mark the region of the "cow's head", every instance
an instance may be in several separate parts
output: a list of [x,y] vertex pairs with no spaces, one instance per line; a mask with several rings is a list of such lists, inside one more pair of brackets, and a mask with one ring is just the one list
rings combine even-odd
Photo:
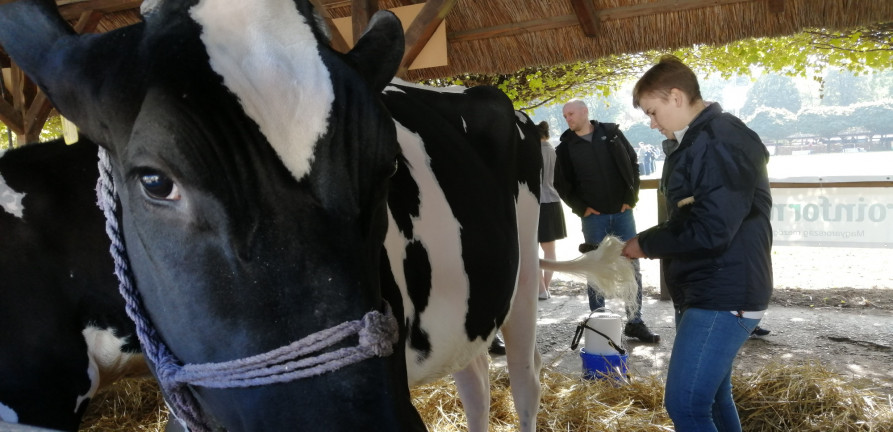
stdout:
[[[379,256],[386,227],[386,185],[399,153],[393,124],[377,96],[393,75],[402,55],[403,37],[399,21],[389,13],[376,14],[365,36],[350,53],[342,55],[329,48],[308,3],[288,0],[216,0],[166,1],[142,23],[103,35],[76,36],[55,10],[55,2],[25,0],[0,6],[0,43],[61,111],[109,152],[120,204],[125,243],[138,288],[155,328],[176,357],[188,364],[228,361],[262,353],[384,307],[379,286]],[[286,383],[230,389],[195,386],[191,390],[217,424],[228,430],[287,430],[318,427],[311,422],[334,421],[334,428],[398,430],[422,427],[408,399],[402,343],[396,343],[393,356],[368,360],[331,373]],[[339,345],[357,344],[355,338]]]

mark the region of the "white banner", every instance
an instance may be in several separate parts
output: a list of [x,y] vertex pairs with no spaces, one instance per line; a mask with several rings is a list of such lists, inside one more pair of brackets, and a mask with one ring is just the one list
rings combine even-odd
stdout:
[[893,248],[893,187],[862,187],[852,188],[830,187],[815,187],[813,188],[772,188],[773,206],[771,217],[775,245],[786,245],[831,247],[862,247]]

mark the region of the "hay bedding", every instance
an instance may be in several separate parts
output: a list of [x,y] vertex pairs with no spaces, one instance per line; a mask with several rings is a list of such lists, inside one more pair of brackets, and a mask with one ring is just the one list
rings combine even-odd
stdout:
[[[802,364],[770,364],[756,374],[733,377],[735,397],[745,432],[768,431],[893,431],[893,401],[868,389],[859,389],[817,363],[809,362]],[[538,422],[538,430],[550,432],[567,431],[636,431],[651,432],[675,430],[663,407],[663,382],[655,377],[633,377],[629,383],[619,385],[613,380],[588,381],[545,367],[542,374],[543,397]],[[162,432],[167,418],[167,412],[155,382],[150,379],[120,381],[99,394],[86,414],[81,431],[100,432],[139,431]],[[431,431],[438,432],[465,431],[464,414],[454,386],[450,379],[446,378],[412,390],[413,401]],[[516,419],[513,409],[507,374],[504,368],[492,367],[491,372],[491,431],[498,432],[514,431]]]

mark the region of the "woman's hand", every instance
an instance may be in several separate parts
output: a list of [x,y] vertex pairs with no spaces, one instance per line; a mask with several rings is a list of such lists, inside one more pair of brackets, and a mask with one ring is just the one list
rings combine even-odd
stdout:
[[635,237],[627,241],[621,253],[625,257],[630,259],[643,258],[647,258],[641,248],[638,241],[638,237]]

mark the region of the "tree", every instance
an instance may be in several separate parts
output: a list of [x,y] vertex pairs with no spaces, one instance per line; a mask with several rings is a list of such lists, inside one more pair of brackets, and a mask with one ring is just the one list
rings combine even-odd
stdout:
[[4,123],[0,123],[0,150],[4,150],[9,148],[11,139],[12,138],[10,132],[8,128]]
[[853,126],[851,118],[853,111],[850,107],[823,107],[804,108],[798,115],[796,125],[796,130],[790,131],[793,133],[798,132],[808,135],[817,135],[820,137],[828,138],[836,136],[842,132]]
[[763,139],[776,140],[787,138],[797,132],[796,127],[797,117],[787,109],[782,108],[760,107],[746,123],[752,129]]
[[873,135],[886,135],[893,134],[893,121],[891,121],[891,113],[893,113],[893,99],[887,99],[885,100],[858,104],[853,107],[851,120],[855,121],[855,125],[868,131]]
[[635,147],[639,142],[654,145],[659,148],[661,143],[665,138],[657,130],[651,129],[649,125],[645,122],[639,122],[628,125],[625,129],[622,124],[621,126],[622,132],[629,142]]
[[760,77],[747,93],[746,101],[741,110],[741,115],[746,117],[752,115],[758,108],[763,107],[782,109],[794,114],[799,111],[801,107],[801,101],[799,93],[793,81],[790,77],[773,74],[765,74]]
[[872,90],[868,87],[870,83],[859,79],[851,72],[846,70],[830,69],[823,80],[822,93],[822,105],[831,106],[844,106],[854,104],[862,101],[874,99]]

